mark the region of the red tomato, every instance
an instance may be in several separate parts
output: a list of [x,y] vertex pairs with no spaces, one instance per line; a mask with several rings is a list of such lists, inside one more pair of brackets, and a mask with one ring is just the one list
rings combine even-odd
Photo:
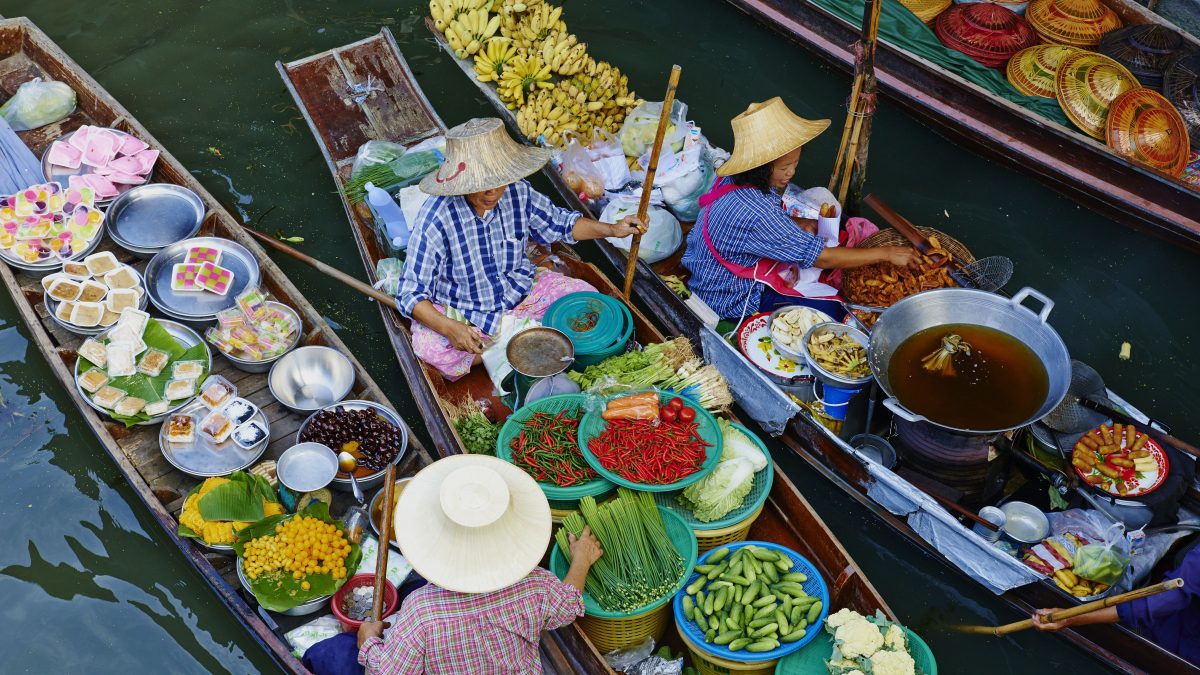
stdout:
[[676,412],[678,412],[685,407],[683,401],[679,397],[675,397],[669,401],[668,406],[670,408]]
[[695,410],[689,407],[685,407],[678,411],[678,419],[684,423],[690,423],[694,421],[696,415]]
[[663,422],[672,423],[676,421],[677,417],[676,411],[672,409],[669,407],[663,407],[660,412],[660,417]]

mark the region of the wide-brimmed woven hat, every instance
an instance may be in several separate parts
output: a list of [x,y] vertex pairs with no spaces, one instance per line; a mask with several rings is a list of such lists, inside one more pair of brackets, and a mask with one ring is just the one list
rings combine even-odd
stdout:
[[1036,32],[1047,42],[1089,48],[1097,46],[1103,35],[1121,26],[1122,22],[1119,16],[1111,9],[1097,0],[1032,0],[1027,9],[1025,17]]
[[1107,33],[1100,42],[1097,51],[1112,58],[1126,67],[1139,81],[1145,87],[1161,91],[1163,83],[1163,72],[1172,58],[1184,44],[1183,37],[1177,32],[1165,26],[1154,24],[1142,24],[1126,26]]
[[1106,123],[1106,143],[1115,151],[1135,161],[1177,177],[1187,164],[1190,153],[1188,132],[1183,118],[1170,101],[1153,89],[1142,87],[1122,93],[1112,103]]
[[734,148],[729,159],[717,171],[718,176],[729,176],[762,166],[779,158],[806,144],[830,126],[830,119],[810,120],[795,115],[778,96],[763,102],[752,103],[746,110],[731,121],[734,137]]
[[394,535],[405,558],[422,577],[442,588],[463,593],[483,593],[502,589],[524,578],[541,560],[550,541],[552,524],[549,503],[535,480],[519,468],[495,457],[480,455],[455,455],[437,461],[423,469],[411,480],[399,499],[394,512]]
[[1029,96],[1036,96],[1053,99],[1056,97],[1056,75],[1060,64],[1067,57],[1081,51],[1079,48],[1063,45],[1040,44],[1020,51],[1010,59],[1006,67],[1006,74],[1009,81],[1020,93]]
[[1009,9],[990,3],[958,4],[938,16],[935,23],[935,32],[940,41],[949,48],[961,52],[985,66],[995,68],[1003,66],[1018,52],[1039,42],[1038,37],[1026,21]]
[[1169,63],[1164,73],[1163,93],[1181,114],[1187,126],[1193,150],[1200,151],[1200,50],[1193,50],[1184,48]]
[[1125,67],[1108,57],[1095,53],[1082,50],[1078,53],[1068,56],[1061,62],[1056,77],[1056,93],[1059,104],[1068,118],[1087,134],[1103,141],[1105,135],[1105,125],[1111,104],[1120,94],[1140,86],[1137,80]]
[[425,193],[437,196],[462,195],[489,190],[504,186],[531,175],[543,167],[550,157],[550,150],[521,145],[511,138],[499,118],[475,118],[447,130],[445,159],[439,169],[422,180],[419,187]]
[[901,0],[901,4],[907,8],[923,22],[927,24],[932,23],[937,16],[945,10],[952,4],[951,0]]

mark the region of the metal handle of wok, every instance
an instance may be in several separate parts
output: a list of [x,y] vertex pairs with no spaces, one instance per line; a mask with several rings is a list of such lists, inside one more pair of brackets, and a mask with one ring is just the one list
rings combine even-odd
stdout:
[[1009,302],[1015,307],[1022,307],[1025,299],[1032,297],[1042,303],[1042,308],[1038,314],[1040,321],[1045,324],[1055,304],[1049,297],[1030,287],[1024,287],[1013,295]]
[[921,422],[928,421],[926,417],[918,415],[908,410],[901,405],[897,398],[890,396],[883,400],[883,405],[891,411],[895,415],[909,422]]

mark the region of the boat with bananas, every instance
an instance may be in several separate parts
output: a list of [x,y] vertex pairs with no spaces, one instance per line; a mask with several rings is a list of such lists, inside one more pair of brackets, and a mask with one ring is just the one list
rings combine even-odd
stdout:
[[[379,282],[379,262],[391,255],[366,204],[348,199],[346,189],[358,148],[370,140],[386,140],[409,147],[443,134],[447,128],[426,98],[387,28],[377,34],[345,46],[277,66],[278,72],[315,136],[342,197],[351,230],[370,281]],[[813,562],[830,584],[833,607],[848,607],[867,615],[879,610],[892,617],[890,608],[791,481],[776,464],[773,483],[761,513],[747,531],[749,538],[771,541],[796,550]],[[485,400],[499,418],[505,418],[511,410],[493,394],[493,384],[479,366],[458,381],[450,382],[418,360],[412,347],[409,321],[381,303],[383,324],[434,443],[440,452],[461,452],[466,445],[453,420],[464,401]],[[562,673],[609,672],[595,647],[578,623],[547,635],[542,643],[554,643],[562,660],[552,664]],[[570,248],[559,245],[531,251],[531,259],[537,264],[586,281],[606,295],[619,298],[618,290],[596,267],[579,259]],[[645,345],[662,342],[664,338],[638,309],[630,307],[636,342]],[[347,96],[369,81],[376,86],[359,96]]]
[[[159,425],[126,426],[95,409],[73,374],[85,336],[68,331],[47,305],[41,275],[0,263],[0,277],[48,366],[76,407],[83,420],[171,542],[215,593],[218,599],[285,672],[307,673],[283,633],[313,618],[269,612],[262,608],[239,580],[231,547],[208,547],[197,538],[181,535],[179,518],[187,496],[206,479],[178,468],[189,463],[162,450]],[[252,257],[257,264],[262,292],[295,312],[303,326],[297,338],[298,347],[329,348],[345,356],[346,375],[354,377],[345,397],[393,410],[385,394],[320,314],[224,207],[115,99],[27,18],[0,19],[0,98],[9,99],[21,84],[38,77],[70,85],[77,97],[77,107],[66,119],[17,134],[38,158],[52,143],[85,126],[111,129],[141,141],[157,155],[150,185],[187,189],[198,197],[203,216],[197,235]],[[256,406],[269,435],[256,446],[260,460],[275,460],[292,445],[307,415],[291,411],[275,398],[266,372],[250,373],[235,368],[229,359],[214,357],[208,370],[236,389],[238,396]],[[410,475],[436,458],[408,432],[407,450],[397,454],[397,475]],[[144,273],[149,261],[137,258],[105,237],[97,250],[103,258],[110,254],[120,263]],[[160,324],[200,342],[198,335],[184,323],[168,323],[166,315],[156,313]],[[334,514],[350,506],[349,492],[332,492]],[[327,599],[314,608],[329,612]]]
[[[633,292],[669,335],[682,335],[703,342],[706,358],[717,364],[744,410],[780,437],[780,442],[900,533],[954,569],[996,593],[1018,611],[1075,604],[1082,589],[1040,574],[1028,576],[1015,558],[994,554],[995,549],[967,528],[980,517],[962,504],[976,509],[1018,499],[1039,504],[1048,511],[1046,488],[1053,487],[1059,496],[1072,496],[1070,461],[1064,465],[1058,445],[1066,442],[1067,453],[1080,438],[1065,436],[1039,423],[997,435],[961,435],[927,423],[909,421],[887,410],[874,414],[876,393],[854,398],[845,422],[834,432],[817,410],[794,404],[789,392],[812,401],[812,376],[784,379],[765,375],[728,341],[721,338],[700,315],[657,274],[677,275],[680,252],[653,266],[638,261]],[[1102,660],[1128,671],[1200,673],[1197,667],[1130,630],[1116,625],[1091,625],[1059,633]],[[426,25],[519,138],[532,142],[511,106],[487,81],[481,81],[472,58],[459,58],[431,20]],[[1183,500],[1194,511],[1200,493],[1186,475],[1177,475],[1173,494],[1159,493],[1154,525],[1172,522]],[[863,432],[879,436],[906,451],[895,472],[871,460],[848,441]],[[593,213],[552,162],[543,172],[566,204],[587,214]],[[1094,375],[1091,392],[1104,394],[1145,426],[1151,421],[1108,389]],[[620,274],[626,269],[626,254],[606,241],[598,241],[600,251]],[[781,392],[775,409],[791,411],[785,415],[760,415],[761,398],[766,391]],[[1170,450],[1183,474],[1195,469],[1193,455]],[[1031,453],[1025,447],[1037,439],[1045,439],[1047,454]],[[977,554],[990,558],[992,579],[979,571]],[[1087,420],[1099,426],[1107,418],[1093,411]],[[1070,377],[1076,368],[1072,362],[1061,368]],[[1007,573],[1014,574],[1006,583],[998,580]],[[968,518],[966,528],[956,519]],[[890,214],[889,224],[901,219]],[[893,243],[906,240],[896,234]]]

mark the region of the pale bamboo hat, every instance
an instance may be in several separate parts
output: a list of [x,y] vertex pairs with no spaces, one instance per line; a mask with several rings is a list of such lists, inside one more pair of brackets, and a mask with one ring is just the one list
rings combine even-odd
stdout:
[[734,118],[731,123],[734,135],[734,148],[730,158],[715,172],[720,176],[729,176],[762,166],[779,158],[806,144],[830,126],[830,120],[808,120],[794,114],[778,96],[764,102],[752,103],[745,111]]
[[491,456],[463,454],[443,458],[424,468],[411,480],[399,499],[394,512],[394,533],[402,553],[417,572],[431,583],[448,590],[467,593],[485,593],[508,587],[525,577],[541,560],[550,541],[552,525],[549,503],[534,479],[513,464]]
[[420,184],[420,189],[425,193],[436,196],[464,195],[501,187],[531,175],[543,167],[550,157],[550,150],[522,145],[513,140],[505,130],[502,120],[495,118],[474,118],[447,131],[445,160],[437,171],[425,177]]

